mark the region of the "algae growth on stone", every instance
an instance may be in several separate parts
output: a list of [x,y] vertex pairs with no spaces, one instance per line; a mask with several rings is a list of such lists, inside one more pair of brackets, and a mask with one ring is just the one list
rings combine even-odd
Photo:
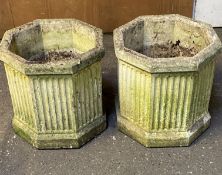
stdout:
[[42,20],[37,20],[19,27],[10,30],[6,32],[1,42],[0,49],[0,58],[4,63],[10,91],[14,112],[13,123],[13,127],[16,133],[24,138],[34,146],[41,149],[56,148],[78,148],[104,130],[106,126],[106,119],[102,110],[102,91],[101,62],[104,52],[101,30],[78,20],[68,19],[44,19]]
[[221,42],[212,27],[205,23],[193,21],[189,18],[178,15],[162,15],[158,16],[142,16],[114,30],[114,38],[115,52],[118,59],[119,97],[118,118],[117,118],[119,130],[128,135],[147,147],[186,146],[190,145],[194,139],[198,137],[210,124],[210,116],[208,108],[214,74],[215,56],[221,48]]

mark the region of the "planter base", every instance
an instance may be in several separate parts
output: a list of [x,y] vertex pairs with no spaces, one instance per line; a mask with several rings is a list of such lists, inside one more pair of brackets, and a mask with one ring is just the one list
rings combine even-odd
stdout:
[[205,113],[200,119],[200,120],[195,123],[192,127],[192,128],[185,132],[175,131],[171,131],[165,132],[167,131],[160,132],[162,131],[154,132],[148,132],[136,126],[131,122],[120,115],[119,109],[119,105],[116,99],[116,109],[117,117],[118,129],[122,132],[140,143],[146,147],[169,147],[184,146],[188,146],[209,127],[211,117],[209,113]]
[[18,120],[14,118],[12,124],[14,129],[16,133],[28,142],[35,147],[39,149],[49,149],[70,148],[79,148],[97,135],[98,135],[103,131],[104,131],[106,127],[106,123],[105,116],[106,118],[105,114],[103,117],[99,118],[92,123],[88,125],[77,133],[78,134],[73,134],[73,132],[69,131],[66,132],[68,133],[47,133],[45,134],[37,133],[31,129],[30,129],[24,124]]

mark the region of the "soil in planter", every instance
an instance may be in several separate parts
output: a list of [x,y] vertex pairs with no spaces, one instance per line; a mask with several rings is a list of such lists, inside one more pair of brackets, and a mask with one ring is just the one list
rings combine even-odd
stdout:
[[63,60],[77,59],[77,56],[78,54],[72,51],[51,51],[47,52],[43,52],[32,56],[28,59],[29,63],[40,63],[44,64],[42,63],[53,62]]
[[195,55],[198,51],[194,47],[188,48],[187,48],[180,46],[180,41],[178,40],[175,44],[171,42],[169,42],[166,44],[161,45],[159,44],[155,44],[149,47],[144,49],[142,53],[148,56],[148,57],[157,58],[163,58],[180,57],[191,57]]

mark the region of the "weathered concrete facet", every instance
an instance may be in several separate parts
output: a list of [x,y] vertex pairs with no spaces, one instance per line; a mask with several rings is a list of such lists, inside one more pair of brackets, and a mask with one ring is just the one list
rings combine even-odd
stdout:
[[[212,27],[205,23],[193,21],[191,19],[178,15],[164,15],[162,16],[142,16],[120,27],[114,31],[114,42],[116,55],[118,59],[119,74],[119,99],[118,126],[120,130],[147,147],[184,146],[190,145],[194,139],[198,137],[210,124],[210,115],[208,111],[208,107],[214,73],[215,55],[221,48],[221,43]],[[180,45],[186,48],[194,47],[199,52],[192,57],[153,58],[146,56],[141,51],[155,44],[164,44],[170,41],[173,43],[180,41]]]
[[[77,20],[67,19],[56,20],[37,20],[6,32],[1,43],[0,52],[0,58],[4,63],[14,110],[13,125],[15,132],[24,138],[34,146],[41,149],[54,148],[78,148],[105,129],[106,125],[106,120],[102,110],[102,94],[101,59],[104,54],[104,50],[102,40],[102,31],[99,29]],[[51,61],[42,63],[37,62],[33,62],[30,58],[38,54],[43,54],[52,51],[58,53],[63,51],[76,53],[76,57],[72,59],[64,59]]]

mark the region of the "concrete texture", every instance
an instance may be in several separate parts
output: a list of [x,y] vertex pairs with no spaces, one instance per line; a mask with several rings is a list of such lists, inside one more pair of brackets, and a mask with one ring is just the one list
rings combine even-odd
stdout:
[[9,30],[5,33],[0,44],[0,58],[5,64],[5,70],[11,95],[14,114],[12,121],[12,125],[16,133],[35,147],[41,149],[74,148],[78,148],[103,131],[106,127],[106,118],[102,110],[102,83],[101,60],[104,55],[103,36],[102,30],[83,22],[73,19],[45,19],[41,20],[37,20]]
[[[221,41],[211,26],[201,22],[195,22],[189,18],[179,15],[149,15],[139,17],[114,30],[114,46],[116,55],[118,59],[119,93],[119,101],[120,111],[117,115],[117,121],[119,130],[137,141],[147,147],[161,147],[188,146],[204,131],[209,127],[211,117],[208,111],[208,108],[213,81],[216,55],[222,47]],[[169,42],[188,49],[193,48],[198,52],[190,56],[179,54],[174,57],[168,55],[166,52],[161,55],[161,50],[152,50],[153,45],[160,44],[167,45]],[[153,57],[150,53],[157,53],[158,57]],[[170,50],[174,49],[170,46]]]
[[[175,148],[145,148],[140,144],[126,136],[117,130],[116,125],[116,119],[114,101],[114,97],[117,93],[116,57],[114,55],[112,40],[112,35],[106,35],[105,40],[106,54],[103,62],[103,89],[105,109],[107,113],[108,123],[108,129],[96,138],[84,146],[80,149],[48,150],[38,150],[34,148],[13,133],[10,122],[13,114],[4,71],[2,66],[0,66],[0,119],[0,127],[3,134],[1,134],[1,153],[0,174],[9,175],[16,174],[20,175],[41,174],[56,174],[61,175],[68,174],[76,174],[87,175],[91,174],[98,175],[112,174],[129,175],[137,174],[168,175],[190,174],[199,175],[221,175],[222,169],[221,163],[222,159],[222,107],[221,103],[222,99],[222,53],[216,63],[216,71],[209,111],[212,117],[212,122],[210,128],[189,147]],[[222,29],[216,30],[222,40]]]

